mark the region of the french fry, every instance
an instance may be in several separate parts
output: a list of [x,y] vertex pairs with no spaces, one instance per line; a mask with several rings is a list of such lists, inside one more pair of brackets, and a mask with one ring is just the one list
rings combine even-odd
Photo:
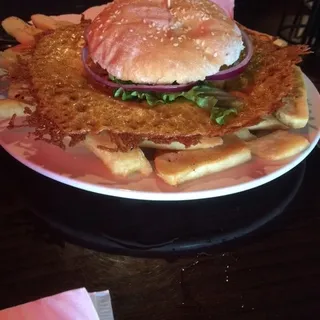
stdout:
[[110,151],[106,149],[115,147],[106,134],[95,135],[89,134],[86,138],[84,142],[86,147],[96,155],[113,174],[119,176],[126,177],[134,173],[140,173],[145,176],[147,176],[152,172],[152,168],[149,162],[140,148],[136,148],[127,152],[115,151]]
[[167,183],[173,186],[176,186],[187,181],[196,179],[214,173],[219,172],[246,162],[251,159],[251,155],[250,151],[244,142],[235,137],[230,137],[224,141],[223,145],[207,149],[176,151],[159,151],[156,156],[155,160],[155,164],[157,175]]
[[2,26],[7,33],[16,39],[19,43],[24,44],[32,44],[35,40],[34,36],[37,34],[42,32],[42,30],[28,24],[22,20],[17,17],[9,17],[2,21]]
[[288,43],[284,40],[280,38],[277,39],[272,43],[278,46],[279,47],[284,47],[288,46]]
[[31,18],[32,22],[36,28],[46,31],[47,30],[54,30],[60,27],[72,24],[71,22],[65,21],[59,21],[49,16],[41,14],[35,14],[31,16]]
[[29,84],[21,81],[22,82],[15,81],[17,82],[12,82],[9,84],[8,93],[8,97],[9,99],[18,100],[29,104],[33,104],[35,101],[34,97],[30,94],[30,91]]
[[8,70],[10,66],[14,64],[17,60],[17,57],[20,53],[9,48],[1,52],[0,53],[0,68],[7,70]]
[[52,18],[48,16],[41,14],[35,14],[31,16],[31,18],[32,22],[36,28],[43,30],[53,30],[57,28],[57,24],[55,20]]
[[189,150],[202,149],[211,148],[222,144],[223,142],[222,138],[218,137],[213,137],[211,138],[203,138],[196,144],[189,147],[187,147],[183,144],[179,142],[173,142],[169,144],[160,144],[147,140],[143,141],[140,145],[140,147],[159,149],[168,150]]
[[251,141],[247,142],[247,145],[250,149],[253,154],[261,158],[274,161],[281,160],[295,155],[299,153],[305,149],[309,145],[309,141],[301,135],[291,133],[287,131],[279,130]]
[[284,130],[289,128],[286,126],[272,115],[264,117],[258,124],[249,127],[248,129],[252,131],[261,130],[273,130],[282,129]]
[[0,119],[3,120],[11,119],[11,118],[14,114],[18,117],[26,116],[25,115],[25,109],[28,108],[32,111],[34,111],[35,107],[24,103],[19,101],[8,99],[0,99]]
[[296,96],[292,97],[288,97],[283,99],[284,104],[281,108],[277,110],[275,114],[276,118],[284,124],[291,128],[297,129],[305,127],[308,122],[309,118],[309,112],[307,100],[307,90],[303,79],[303,75],[301,70],[299,67],[295,67],[296,79]]
[[247,128],[242,128],[244,129],[241,129],[234,133],[238,138],[244,141],[248,141],[256,139],[256,136],[251,133]]

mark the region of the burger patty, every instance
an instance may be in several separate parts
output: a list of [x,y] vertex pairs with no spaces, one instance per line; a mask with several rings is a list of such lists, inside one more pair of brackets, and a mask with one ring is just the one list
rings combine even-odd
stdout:
[[253,78],[253,82],[247,81],[243,87],[240,78],[235,87],[235,94],[245,101],[245,106],[238,115],[222,126],[211,122],[209,112],[183,100],[151,107],[144,102],[122,101],[115,98],[106,90],[95,87],[85,74],[81,59],[81,50],[84,45],[84,31],[87,23],[64,27],[41,35],[27,59],[21,59],[12,73],[11,81],[25,81],[29,83],[30,93],[35,99],[37,106],[37,110],[33,117],[33,125],[49,130],[54,129],[62,136],[83,135],[89,132],[98,133],[105,130],[112,135],[118,143],[120,150],[127,150],[136,146],[143,140],[147,139],[156,143],[169,143],[175,141],[182,143],[187,146],[197,143],[201,137],[220,136],[257,123],[265,116],[273,112],[282,105],[281,100],[292,93],[294,75],[293,66],[300,61],[299,55],[306,52],[306,48],[302,46],[294,46],[286,48],[277,48],[272,41],[260,36],[254,32],[250,33],[255,49],[255,55],[246,72],[243,76],[246,79]]

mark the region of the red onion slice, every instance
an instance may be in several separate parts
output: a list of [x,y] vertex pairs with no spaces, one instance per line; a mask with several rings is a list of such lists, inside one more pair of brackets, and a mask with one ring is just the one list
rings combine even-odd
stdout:
[[244,59],[240,62],[232,67],[225,70],[219,72],[213,75],[209,76],[206,77],[207,80],[224,80],[228,79],[233,78],[242,73],[246,68],[252,57],[253,53],[253,46],[247,34],[243,31],[241,31],[244,44],[245,44],[246,55]]
[[188,90],[193,87],[196,83],[191,83],[180,85],[179,84],[175,85],[160,85],[126,84],[122,84],[111,81],[109,78],[101,76],[97,74],[88,66],[87,61],[88,55],[88,51],[87,47],[82,49],[82,58],[85,69],[91,77],[99,83],[106,86],[113,88],[122,88],[129,91],[142,91],[165,92],[180,92]]
[[[87,62],[88,56],[88,48],[84,47],[82,50],[82,59],[84,67],[86,71],[94,80],[103,85],[113,88],[122,88],[129,91],[142,91],[165,92],[180,92],[188,90],[195,86],[197,82],[192,82],[187,84],[167,85],[166,84],[162,85],[135,84],[123,84],[114,82],[107,77],[102,76],[94,72],[90,67]],[[206,80],[225,80],[236,76],[243,72],[246,67],[250,61],[252,57],[253,53],[253,47],[251,42],[249,38],[245,32],[241,31],[245,46],[246,50],[246,56],[241,62],[234,66],[226,70],[221,71],[213,75],[206,77]]]

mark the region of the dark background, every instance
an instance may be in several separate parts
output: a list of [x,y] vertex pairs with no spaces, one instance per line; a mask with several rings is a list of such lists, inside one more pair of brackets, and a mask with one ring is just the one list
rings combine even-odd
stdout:
[[[254,27],[258,30],[275,34],[277,30],[283,10],[285,7],[290,11],[294,12],[300,0],[269,0],[265,1],[249,0],[235,0],[236,5],[235,18],[248,27]],[[109,1],[97,0],[69,0],[65,1],[61,0],[50,1],[28,0],[30,1],[18,0],[13,1],[6,1],[1,3],[0,20],[1,20],[8,16],[13,15],[18,16],[23,19],[28,19],[32,14],[37,13],[50,14],[55,15],[63,13],[81,13],[87,8],[94,5],[104,4]]]

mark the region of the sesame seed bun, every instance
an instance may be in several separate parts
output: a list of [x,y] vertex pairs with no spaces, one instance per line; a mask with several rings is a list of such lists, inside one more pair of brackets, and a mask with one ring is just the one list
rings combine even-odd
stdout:
[[114,0],[97,16],[87,30],[87,36],[89,52],[91,59],[112,75],[121,80],[130,80],[136,83],[161,84],[170,84],[176,81],[181,84],[206,79],[204,77],[217,73],[223,65],[230,65],[237,61],[243,48],[241,33],[235,22],[216,4],[209,0],[171,0],[171,6],[169,10],[166,0]]

